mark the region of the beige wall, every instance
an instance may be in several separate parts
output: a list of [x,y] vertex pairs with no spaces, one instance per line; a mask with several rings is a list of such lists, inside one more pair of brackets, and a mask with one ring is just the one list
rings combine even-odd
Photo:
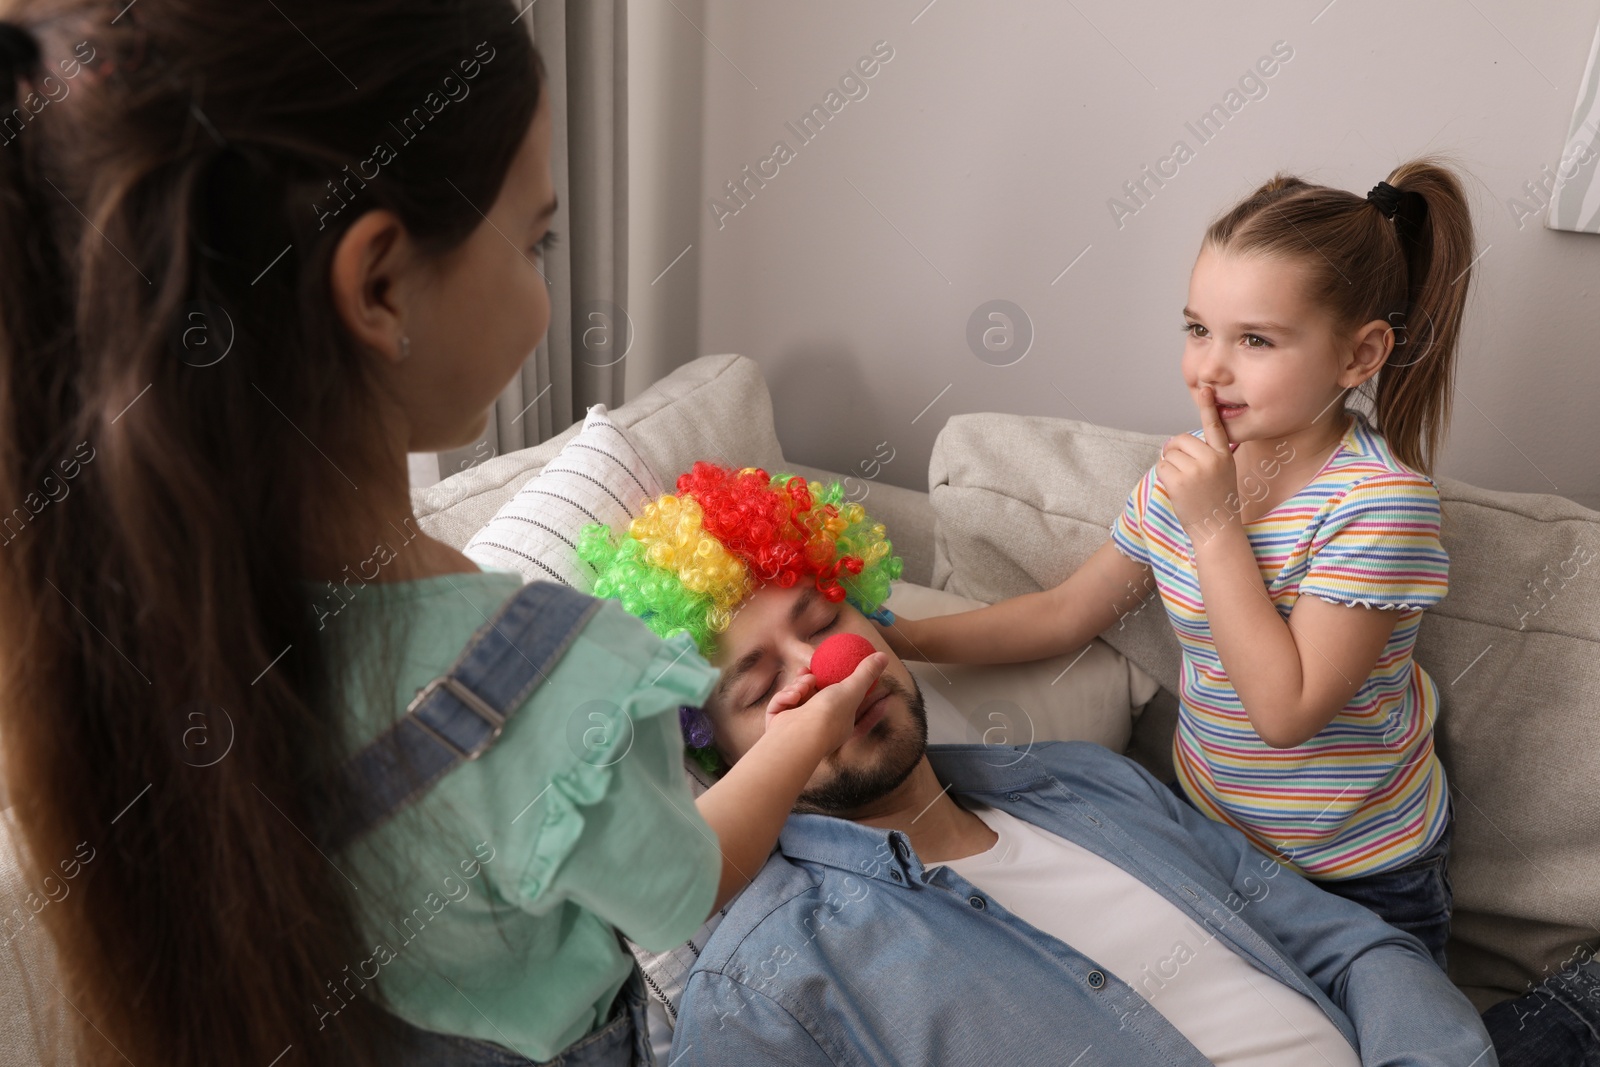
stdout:
[[[929,447],[945,419],[959,411],[998,410],[1059,416],[1160,433],[1195,425],[1177,370],[1186,279],[1205,222],[1277,168],[1363,192],[1401,161],[1425,151],[1450,153],[1469,173],[1482,254],[1460,359],[1454,425],[1439,472],[1495,489],[1561,493],[1600,508],[1599,331],[1600,237],[1552,232],[1518,218],[1510,201],[1557,162],[1600,7],[1591,0],[1461,0],[1154,3],[938,0],[759,2],[749,0],[636,0],[630,5],[634,352],[629,394],[693,354],[736,350],[759,360],[780,400],[777,426],[791,459],[924,488]],[[1020,306],[1035,332],[1028,355],[1008,367],[980,361],[966,340],[970,315],[990,299]],[[867,81],[807,144],[790,128],[881,40],[894,52]],[[1206,144],[1190,128],[1278,43],[1281,59]],[[782,139],[794,157],[765,165],[765,186],[745,177],[745,206],[728,197],[724,184],[761,168]],[[1177,171],[1139,205],[1123,192],[1147,167]],[[649,280],[689,243],[695,247],[653,288]],[[1162,164],[1181,138],[1193,157]],[[1111,197],[1138,208],[1115,218]]]

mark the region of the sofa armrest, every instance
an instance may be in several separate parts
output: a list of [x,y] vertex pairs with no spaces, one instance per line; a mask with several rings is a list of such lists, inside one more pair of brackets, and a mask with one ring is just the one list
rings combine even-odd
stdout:
[[[934,513],[927,493],[878,482],[868,482],[866,495],[861,501],[875,520],[884,524],[895,551],[904,561],[903,581],[925,586],[931,583],[934,549]],[[809,481],[843,481],[846,476],[839,473],[787,462],[784,469],[803,476]]]

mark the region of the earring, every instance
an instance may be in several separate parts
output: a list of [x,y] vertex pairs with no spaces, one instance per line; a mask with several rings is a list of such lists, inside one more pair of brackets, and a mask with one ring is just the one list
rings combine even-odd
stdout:
[[399,344],[399,359],[403,361],[409,358],[410,352],[410,343],[408,335],[402,334]]

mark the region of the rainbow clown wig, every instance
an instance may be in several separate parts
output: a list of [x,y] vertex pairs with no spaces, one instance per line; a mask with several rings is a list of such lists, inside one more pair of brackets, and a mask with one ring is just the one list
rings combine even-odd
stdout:
[[[788,474],[770,475],[758,468],[731,469],[699,461],[677,480],[677,490],[645,505],[642,514],[620,533],[598,523],[584,527],[577,544],[578,555],[596,569],[594,596],[616,599],[662,638],[689,632],[702,654],[711,658],[739,603],[769,583],[785,588],[810,580],[830,602],[846,601],[866,616],[888,623],[893,617],[884,606],[892,582],[904,569],[881,525],[872,521],[859,503],[844,502],[840,483],[821,484]],[[698,709],[684,708],[680,714],[691,755],[713,774],[717,766],[708,724]]]

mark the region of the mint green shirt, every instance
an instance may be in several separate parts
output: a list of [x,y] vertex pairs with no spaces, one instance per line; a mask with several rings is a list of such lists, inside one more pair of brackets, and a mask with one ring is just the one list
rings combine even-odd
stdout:
[[[664,642],[611,601],[596,613],[482,758],[457,766],[394,818],[330,859],[354,885],[369,954],[335,976],[317,1014],[334,1013],[374,980],[393,1011],[418,1027],[495,1042],[536,1060],[547,1059],[601,1024],[633,964],[613,929],[647,948],[663,951],[689,939],[711,912],[722,869],[716,834],[698,813],[683,771],[678,706],[702,704],[718,677],[685,635]],[[352,587],[344,603],[313,583],[329,648],[348,657],[332,668],[346,679],[352,743],[363,745],[395,721],[420,687],[448,668],[471,636],[521,585],[518,574],[499,569]],[[402,626],[386,669],[378,622]]]

